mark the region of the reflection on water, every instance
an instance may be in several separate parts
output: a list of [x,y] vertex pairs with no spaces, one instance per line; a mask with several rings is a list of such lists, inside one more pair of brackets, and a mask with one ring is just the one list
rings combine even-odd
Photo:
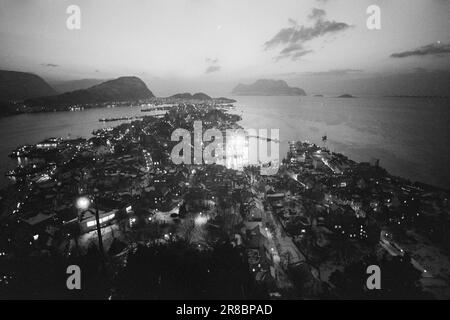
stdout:
[[249,150],[248,145],[248,140],[243,132],[239,131],[240,132],[234,132],[231,134],[227,131],[226,142],[225,166],[230,169],[239,170],[243,170],[244,165],[248,164],[249,159],[248,154]]
[[[447,100],[429,99],[381,98],[363,98],[347,99],[312,97],[304,97],[300,100],[296,97],[234,97],[238,102],[235,112],[243,116],[241,124],[244,128],[280,129],[280,155],[282,159],[288,150],[288,140],[308,140],[337,152],[343,153],[357,161],[369,161],[373,159],[380,159],[380,164],[394,174],[440,186],[450,188],[450,171],[447,166],[450,161],[450,110]],[[15,167],[18,161],[8,157],[9,152],[20,145],[36,143],[48,137],[90,137],[93,130],[113,126],[126,121],[106,123],[99,122],[99,118],[111,118],[127,116],[144,116],[139,107],[120,107],[122,108],[92,109],[76,112],[59,112],[19,115],[0,119],[0,187],[5,185],[6,179],[2,173]],[[247,149],[238,147],[243,141],[237,140],[230,144],[230,154],[235,155],[228,158],[227,167],[240,168],[249,161]],[[325,133],[328,138],[326,142],[321,139]]]
[[[288,150],[288,140],[308,140],[319,145],[344,154],[357,161],[369,161],[380,158],[380,164],[393,174],[443,187],[450,188],[450,171],[447,166],[450,161],[450,109],[447,100],[439,99],[379,98],[373,97],[348,99],[313,97],[304,97],[300,100],[296,97],[255,97],[242,96],[234,97],[238,101],[236,113],[240,114],[244,111],[241,125],[245,128],[280,128],[280,154],[283,158]],[[322,141],[322,135],[327,135],[327,141]]]
[[279,166],[280,160],[278,135],[275,135],[275,140],[267,139],[270,138],[274,138],[273,131],[269,138],[267,134],[267,130],[263,129],[259,130],[250,129],[246,130],[227,130],[226,139],[226,144],[224,160],[216,163],[224,165],[229,169],[232,169],[242,171],[245,166],[251,165],[261,167],[261,174],[275,174]]

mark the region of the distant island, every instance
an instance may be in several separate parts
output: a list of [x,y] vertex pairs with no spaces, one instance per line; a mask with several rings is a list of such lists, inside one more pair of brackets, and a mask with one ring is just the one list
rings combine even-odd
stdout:
[[314,97],[323,97],[323,95],[321,94],[315,94]]
[[82,89],[57,95],[28,99],[23,102],[28,107],[40,107],[46,109],[60,109],[68,106],[88,104],[107,102],[134,101],[142,99],[154,98],[153,93],[149,90],[144,82],[140,79],[136,77],[119,77],[119,78],[98,84],[87,89]]
[[210,102],[221,103],[219,104],[228,103],[232,103],[236,102],[236,100],[223,97],[215,98],[213,98],[204,93],[201,92],[193,94],[189,93],[179,93],[171,96],[166,99],[173,100],[194,101]]
[[171,96],[168,98],[174,99],[193,100],[200,100],[204,101],[208,100],[212,100],[212,98],[206,94],[201,92],[193,94],[189,93],[179,93]]
[[303,89],[296,87],[291,87],[283,80],[260,79],[252,84],[238,84],[232,91],[233,94],[238,95],[244,95],[267,96],[302,96],[307,95]]
[[356,98],[350,94],[343,94],[337,97],[338,98]]

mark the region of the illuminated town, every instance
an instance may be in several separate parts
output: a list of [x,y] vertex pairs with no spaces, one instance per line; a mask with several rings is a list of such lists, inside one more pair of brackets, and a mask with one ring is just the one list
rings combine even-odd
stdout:
[[[364,298],[373,294],[355,284],[359,276],[364,279],[364,267],[359,275],[356,269],[368,263],[380,264],[395,273],[400,284],[393,281],[380,297],[430,297],[431,293],[446,294],[433,289],[435,267],[424,251],[432,250],[432,244],[422,240],[431,236],[434,242],[447,241],[448,192],[389,175],[378,163],[358,163],[312,143],[297,141],[289,141],[289,150],[276,175],[260,175],[261,165],[247,165],[245,155],[236,155],[236,149],[248,154],[248,149],[239,137],[227,140],[228,159],[224,164],[173,164],[169,154],[177,142],[170,140],[174,128],[193,130],[193,121],[202,120],[204,128],[239,129],[240,116],[219,104],[197,104],[181,103],[164,109],[161,113],[95,131],[90,139],[70,139],[50,138],[35,145],[20,147],[10,155],[19,161],[19,166],[8,174],[16,183],[2,192],[1,273],[1,292],[20,295],[30,285],[21,283],[29,264],[36,265],[42,282],[58,276],[58,264],[75,263],[91,271],[86,286],[92,289],[82,297],[111,298],[181,298],[183,294],[199,298]],[[56,284],[45,287],[44,294],[72,297]],[[190,281],[203,277],[203,286],[189,288]],[[159,275],[166,282],[156,285],[151,278]],[[160,266],[151,266],[150,256],[159,259]],[[192,274],[182,278],[179,267]],[[135,281],[146,283],[148,287],[140,287]],[[151,269],[155,274],[145,274],[145,268]],[[402,269],[405,279],[396,274]],[[229,146],[237,142],[240,148]]]
[[[94,308],[105,317],[105,310],[115,312],[113,304],[128,314],[139,312],[133,307],[123,307],[122,301],[142,300],[144,316],[239,319],[253,316],[302,315],[310,303],[314,313],[328,311],[336,318],[336,299],[345,317],[378,311],[385,317],[389,312],[379,307],[357,311],[346,306],[348,300],[450,300],[450,0],[278,0],[132,0],[0,0],[0,300],[41,300],[69,300],[98,301],[106,307]],[[91,310],[71,307],[85,314]]]

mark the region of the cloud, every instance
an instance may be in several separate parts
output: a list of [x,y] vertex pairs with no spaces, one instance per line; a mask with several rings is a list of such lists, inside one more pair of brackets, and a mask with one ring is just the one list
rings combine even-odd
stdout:
[[308,72],[304,73],[305,75],[318,76],[342,76],[355,73],[359,73],[363,71],[364,70],[358,69],[332,69],[332,70],[316,72]]
[[275,59],[277,61],[281,59],[288,58],[289,56],[292,60],[296,60],[309,53],[314,52],[311,50],[305,49],[301,44],[297,44],[295,43],[293,44],[288,46],[281,50],[279,54]]
[[219,60],[216,58],[206,58],[205,60],[207,63],[214,64],[218,63]]
[[221,67],[216,65],[212,65],[214,66],[210,66],[206,69],[205,73],[211,73],[220,71]]
[[316,8],[313,8],[312,13],[307,17],[313,20],[318,19],[319,19],[323,18],[326,14],[325,10]]
[[365,70],[360,69],[356,69],[349,68],[345,69],[333,69],[326,71],[306,72],[293,72],[282,74],[282,76],[343,76],[351,74],[360,73],[364,71]]
[[59,67],[59,65],[51,63],[43,63],[40,65],[47,67]]
[[351,27],[347,23],[328,20],[325,19],[326,14],[325,10],[321,9],[313,8],[311,14],[307,17],[314,22],[312,26],[299,26],[296,20],[290,19],[288,21],[291,26],[280,30],[279,32],[264,44],[265,51],[279,46],[284,47],[276,58],[277,61],[284,58],[290,58],[293,60],[313,51],[304,48],[303,44],[316,38],[322,37],[326,35],[346,30]]
[[289,54],[294,51],[300,51],[304,50],[303,46],[301,44],[297,44],[295,43],[286,47],[282,50],[279,52],[282,54]]
[[211,73],[220,71],[221,67],[218,65],[219,59],[217,58],[208,58],[208,56],[205,60],[208,65],[209,65],[206,70],[205,73]]
[[444,54],[450,53],[450,44],[442,44],[438,42],[439,43],[434,43],[423,46],[413,50],[396,53],[391,54],[390,57],[397,58],[401,58],[413,56],[440,56]]

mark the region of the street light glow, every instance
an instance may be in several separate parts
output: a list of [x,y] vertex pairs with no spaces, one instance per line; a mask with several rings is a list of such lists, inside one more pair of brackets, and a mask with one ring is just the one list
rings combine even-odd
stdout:
[[204,216],[200,213],[194,220],[195,225],[197,226],[201,226],[206,224],[208,220],[208,217]]
[[87,210],[89,208],[90,204],[90,199],[87,197],[83,196],[83,197],[78,198],[76,203],[76,207],[79,209],[83,210]]

